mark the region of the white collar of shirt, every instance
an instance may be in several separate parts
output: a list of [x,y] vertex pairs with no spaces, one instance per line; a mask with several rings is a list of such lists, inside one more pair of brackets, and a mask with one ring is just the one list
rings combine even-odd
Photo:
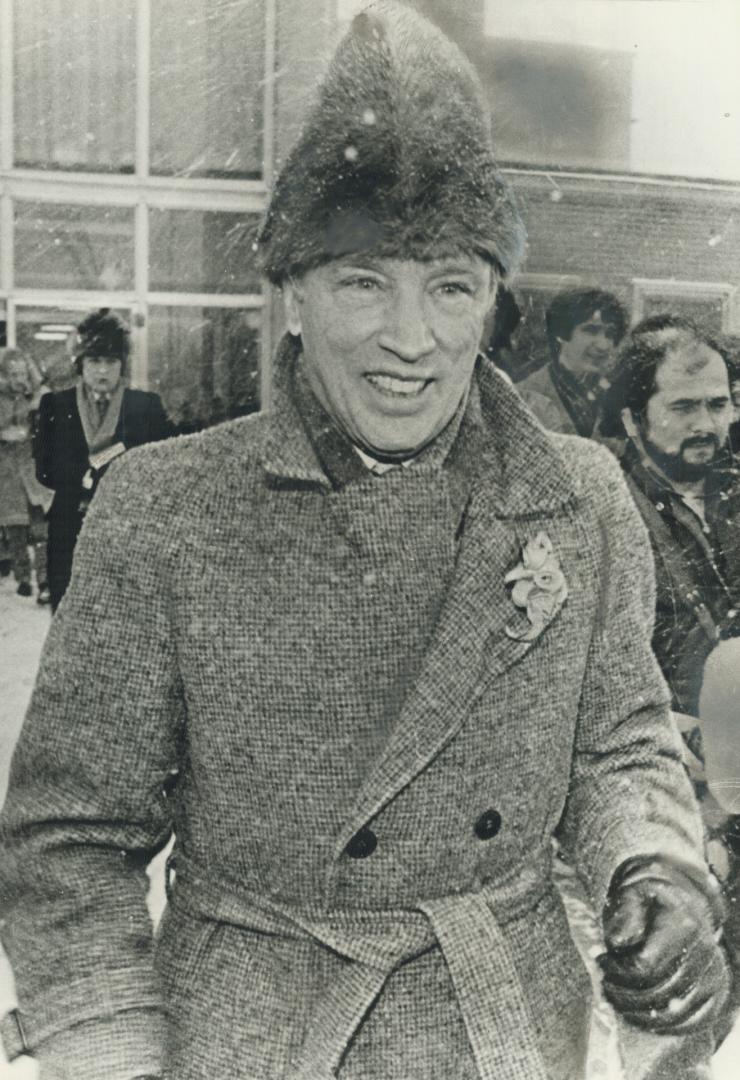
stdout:
[[381,476],[391,470],[400,466],[405,468],[411,465],[414,459],[410,458],[404,459],[397,463],[379,461],[374,458],[355,445],[354,449],[367,469],[376,475]]

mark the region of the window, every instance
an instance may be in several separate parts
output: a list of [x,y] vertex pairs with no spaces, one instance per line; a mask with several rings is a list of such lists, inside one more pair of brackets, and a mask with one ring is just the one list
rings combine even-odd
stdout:
[[210,424],[252,412],[259,408],[259,339],[261,320],[261,311],[235,308],[152,306],[149,316],[149,386],[161,395],[171,419],[183,431],[197,430]]
[[130,207],[88,206],[46,202],[18,202],[15,207],[15,269],[17,286],[29,288],[64,288],[116,290],[133,288],[134,279],[134,211]]
[[633,322],[649,316],[668,313],[690,318],[708,333],[719,334],[728,330],[731,324],[731,310],[737,291],[733,285],[709,282],[664,281],[645,279],[634,279]]
[[136,67],[135,54],[137,0],[118,0],[114,3],[102,3],[98,0],[77,0],[73,3],[50,2],[46,0],[14,0],[14,102],[15,124],[14,145],[15,165],[28,167],[121,172],[133,172],[135,148]]
[[205,210],[175,210],[152,208],[150,212],[150,289],[158,291],[171,291],[227,293],[258,293],[261,287],[252,248],[258,222],[257,215]]
[[265,27],[264,0],[157,0],[151,6],[152,29],[150,166],[154,174],[216,177],[259,178],[262,168],[262,148]]

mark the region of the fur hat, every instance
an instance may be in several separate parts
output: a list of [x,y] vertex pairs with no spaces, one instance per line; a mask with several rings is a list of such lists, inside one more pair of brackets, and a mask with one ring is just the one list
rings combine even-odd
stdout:
[[277,179],[257,241],[262,268],[273,283],[351,252],[370,251],[379,256],[425,260],[461,251],[478,254],[496,265],[502,276],[514,269],[523,252],[525,233],[511,191],[498,173],[492,147],[489,114],[478,75],[459,49],[434,26],[403,5],[381,0],[356,16],[336,52],[300,136]]
[[74,360],[78,373],[81,369],[82,360],[85,356],[106,357],[120,360],[123,369],[129,354],[129,331],[121,319],[108,308],[102,308],[89,314],[77,327],[74,348]]

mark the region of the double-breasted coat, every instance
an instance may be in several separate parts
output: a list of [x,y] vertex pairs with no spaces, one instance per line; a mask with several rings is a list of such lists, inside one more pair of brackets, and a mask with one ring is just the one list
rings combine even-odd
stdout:
[[[86,506],[101,476],[90,469],[89,451],[77,405],[76,387],[61,390],[41,397],[37,428],[34,434],[34,453],[38,481],[54,493],[48,515],[49,527],[49,584],[54,606],[59,603],[69,581],[75,546],[84,516]],[[112,438],[112,443],[120,443],[127,449],[164,438],[171,432],[160,398],[155,394],[125,387],[117,425]],[[91,487],[83,486],[83,478],[90,473]]]
[[[647,537],[614,460],[597,445],[545,432],[488,362],[480,365],[454,448],[442,459],[432,451],[411,467],[334,486],[322,468],[292,396],[290,363],[278,364],[273,411],[125,455],[100,485],[79,542],[71,586],[51,628],[30,710],[15,753],[2,826],[2,938],[15,968],[22,1028],[53,1076],[122,1080],[165,1064],[167,1077],[317,1080],[540,1080],[575,1076],[591,994],[551,878],[551,840],[556,834],[598,911],[615,867],[632,856],[661,851],[703,872],[698,818],[667,709],[667,693],[648,645],[654,599]],[[520,640],[531,624],[504,581],[528,540],[546,531],[567,582],[568,601],[533,640]],[[145,902],[145,865],[175,829],[177,862],[170,899],[154,945]]]

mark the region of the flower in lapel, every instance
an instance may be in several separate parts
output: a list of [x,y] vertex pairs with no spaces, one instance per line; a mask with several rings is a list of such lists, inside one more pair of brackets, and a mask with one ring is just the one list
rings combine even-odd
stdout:
[[505,584],[513,586],[511,596],[516,606],[525,610],[530,623],[530,628],[520,633],[507,626],[505,630],[509,637],[522,641],[533,641],[555,617],[568,596],[567,584],[551,541],[543,530],[523,546],[521,561],[505,576]]

